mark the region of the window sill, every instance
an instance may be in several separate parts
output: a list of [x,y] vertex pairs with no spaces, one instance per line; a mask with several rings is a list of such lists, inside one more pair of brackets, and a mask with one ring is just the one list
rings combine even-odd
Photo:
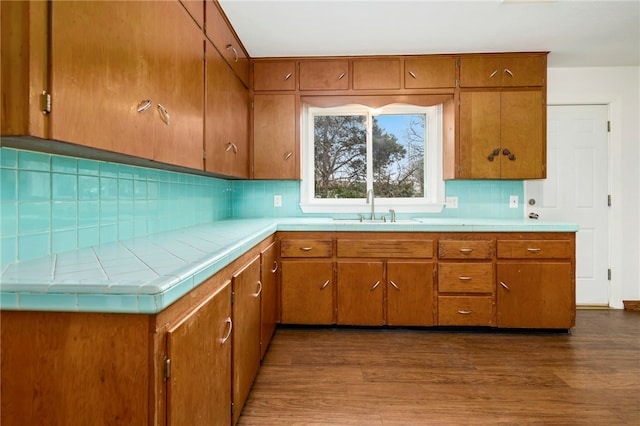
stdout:
[[[338,204],[312,203],[300,203],[300,207],[303,213],[313,213],[336,214],[349,213],[366,214],[371,212],[371,205],[363,202],[347,202]],[[391,208],[398,214],[413,213],[441,213],[446,203],[413,203],[387,202],[375,199],[375,214],[387,214]]]

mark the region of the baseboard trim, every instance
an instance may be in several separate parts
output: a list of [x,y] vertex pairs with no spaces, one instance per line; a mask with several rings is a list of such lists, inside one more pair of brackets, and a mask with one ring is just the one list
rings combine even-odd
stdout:
[[625,310],[640,311],[640,300],[623,300],[624,308]]

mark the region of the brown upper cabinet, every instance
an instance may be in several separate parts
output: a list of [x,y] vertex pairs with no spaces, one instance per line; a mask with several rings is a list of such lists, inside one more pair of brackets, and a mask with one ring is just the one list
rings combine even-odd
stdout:
[[525,54],[511,55],[499,54],[463,55],[460,60],[460,87],[539,87],[545,85],[546,69],[546,53],[536,53],[534,54]]
[[264,62],[255,62],[253,65],[254,70],[253,79],[253,89],[256,91],[292,91],[296,89],[296,61],[266,61]]
[[211,0],[207,0],[205,9],[206,13],[206,35],[211,41],[247,88],[249,85],[249,60],[248,55],[240,41],[236,35],[231,25],[226,18],[217,1]]
[[405,89],[450,88],[456,87],[456,57],[417,57],[415,58],[409,58],[405,59]]
[[349,64],[348,60],[321,60],[317,61],[303,61],[299,63],[300,75],[300,90],[344,90],[348,89],[349,81]]
[[204,30],[205,24],[205,0],[179,0],[180,2],[185,8],[199,27]]
[[352,61],[353,71],[353,90],[376,90],[380,89],[393,90],[401,89],[401,64],[400,59],[394,58],[389,59],[355,59]]

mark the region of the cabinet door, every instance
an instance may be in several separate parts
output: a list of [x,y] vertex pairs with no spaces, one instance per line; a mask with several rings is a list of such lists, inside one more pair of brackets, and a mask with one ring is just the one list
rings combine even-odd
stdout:
[[253,111],[253,178],[258,179],[297,179],[299,174],[298,169],[298,162],[296,146],[296,119],[297,115],[295,95],[277,95],[257,94],[254,96]]
[[502,64],[502,87],[538,87],[543,86],[546,74],[546,55],[524,55],[516,57],[505,57]]
[[401,89],[401,67],[399,59],[362,59],[353,61],[353,89],[357,90],[376,89]]
[[225,175],[244,178],[248,177],[248,123],[249,105],[248,91],[230,69],[224,59],[208,41],[205,46],[206,52],[206,71],[207,79],[204,147],[205,151],[205,170]]
[[385,286],[383,280],[383,263],[379,261],[342,261],[337,263],[337,323],[343,325],[384,325],[383,308],[384,292]]
[[262,359],[274,333],[278,319],[277,286],[277,274],[279,274],[277,259],[277,243],[273,243],[261,252],[261,280],[262,284],[261,305],[261,337],[260,341],[261,355]]
[[409,89],[422,88],[420,89],[455,87],[456,83],[456,57],[435,57],[433,58],[418,58],[405,60],[405,88]]
[[254,63],[253,88],[257,91],[262,91],[271,90],[278,91],[282,90],[291,91],[295,90],[296,86],[296,63],[293,61],[276,61],[272,62],[258,62]]
[[229,425],[231,421],[231,295],[231,283],[227,282],[214,294],[209,297],[167,333],[167,355],[170,360],[170,376],[167,382],[167,425]]
[[[203,46],[203,34],[180,3],[174,2],[152,2],[152,8],[154,13],[153,18],[151,53],[153,59],[152,70],[154,113],[159,119],[154,120],[154,160],[160,162],[202,170],[204,79]],[[145,144],[143,141],[129,141],[134,144]]]
[[459,141],[460,163],[459,177],[463,179],[467,178],[482,179],[500,179],[500,166],[502,154],[501,147],[501,92],[461,92],[459,112],[460,118],[460,134]]
[[516,56],[491,55],[475,56],[462,56],[460,64],[460,87],[539,87],[544,85],[546,70],[546,54],[523,54]]
[[300,90],[344,90],[348,89],[349,77],[348,72],[349,66],[349,62],[345,60],[338,60],[328,61],[304,61],[299,64],[300,70]]
[[283,260],[281,267],[281,309],[282,317],[281,322],[287,324],[334,324],[334,305],[333,264],[330,260],[314,261],[295,261]]
[[497,263],[497,319],[499,327],[528,328],[548,328],[567,329],[575,326],[575,287],[571,262],[551,262],[537,261],[539,262]]
[[541,91],[515,91],[501,92],[501,154],[499,158],[501,166],[501,179],[533,179],[546,177],[546,137],[545,133],[546,107]]
[[387,313],[386,324],[393,326],[433,326],[434,307],[433,276],[434,264],[430,262],[406,262],[388,261],[387,266]]
[[[93,2],[57,1],[51,4],[51,90],[54,107],[49,115],[50,121],[50,138],[90,147],[151,159],[154,155],[153,142],[153,124],[158,118],[154,107],[138,112],[148,101],[149,105],[159,102],[154,96],[152,73],[155,65],[151,48],[150,23],[154,14],[155,2]],[[109,29],[107,39],[105,29]]]
[[502,83],[502,57],[491,55],[484,55],[482,56],[463,56],[460,60],[460,87],[500,87]]
[[206,24],[206,35],[216,47],[241,81],[247,88],[249,85],[249,59],[241,43],[236,37],[232,29],[226,19],[224,14],[220,8],[218,1],[212,0],[205,0]]
[[260,260],[259,255],[232,277],[233,289],[233,321],[234,325],[233,334],[233,424],[237,422],[251,387],[260,365],[260,309],[262,285],[260,281]]

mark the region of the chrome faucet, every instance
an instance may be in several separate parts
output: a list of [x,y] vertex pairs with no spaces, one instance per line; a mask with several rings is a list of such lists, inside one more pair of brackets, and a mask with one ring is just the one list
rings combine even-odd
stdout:
[[367,204],[371,203],[371,216],[370,218],[372,221],[375,220],[375,212],[374,201],[375,197],[373,188],[372,188],[367,191],[367,195],[366,202]]
[[394,209],[389,209],[389,212],[391,216],[391,221],[392,223],[396,222],[396,213]]

